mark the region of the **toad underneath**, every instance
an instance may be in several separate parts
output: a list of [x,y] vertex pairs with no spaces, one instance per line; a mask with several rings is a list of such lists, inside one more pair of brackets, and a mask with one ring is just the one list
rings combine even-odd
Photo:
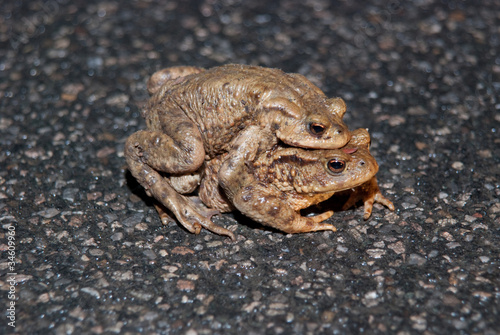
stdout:
[[[369,151],[370,138],[366,129],[358,129],[352,132],[352,139],[343,149],[329,150],[307,150],[277,145],[270,150],[259,155],[252,164],[241,170],[238,178],[233,185],[220,187],[220,168],[231,153],[213,159],[205,164],[198,196],[206,206],[224,212],[236,209],[256,221],[287,233],[299,233],[323,230],[337,231],[335,226],[321,222],[332,216],[333,211],[329,210],[318,215],[305,217],[300,214],[300,210],[322,202],[338,192],[345,191],[350,196],[343,209],[347,209],[360,200],[364,202],[364,218],[367,219],[371,214],[374,202],[380,203],[394,211],[394,205],[381,194],[375,176],[378,170],[378,165]],[[178,180],[173,178],[174,186]]]
[[[195,204],[189,199],[181,196],[172,186],[169,177],[179,175],[189,178],[190,173],[196,174],[205,162],[225,153],[229,153],[228,158],[220,167],[219,180],[227,192],[240,177],[240,172],[260,154],[270,149],[279,142],[295,147],[318,149],[336,149],[347,145],[351,136],[342,119],[346,109],[345,103],[339,98],[327,98],[322,91],[300,74],[287,74],[279,70],[245,65],[226,65],[206,70],[193,67],[168,68],[155,73],[148,82],[148,89],[152,95],[143,112],[148,129],[136,132],[129,137],[125,145],[125,155],[131,173],[145,189],[148,195],[153,196],[160,204],[169,209],[186,229],[192,232],[198,231],[201,226],[220,234],[231,235],[228,231],[213,224],[209,217],[202,215]],[[235,141],[246,142],[235,151],[230,149]]]

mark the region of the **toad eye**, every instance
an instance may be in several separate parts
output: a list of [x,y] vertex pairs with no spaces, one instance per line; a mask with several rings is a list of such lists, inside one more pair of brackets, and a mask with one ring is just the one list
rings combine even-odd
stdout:
[[335,159],[331,159],[327,164],[329,171],[335,174],[339,174],[343,172],[345,168],[346,165],[344,161],[339,160]]
[[325,131],[326,128],[325,125],[319,123],[311,122],[309,125],[309,131],[314,135],[322,135]]

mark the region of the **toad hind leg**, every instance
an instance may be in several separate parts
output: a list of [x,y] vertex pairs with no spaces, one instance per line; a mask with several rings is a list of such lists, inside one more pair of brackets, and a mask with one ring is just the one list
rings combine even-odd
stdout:
[[[202,164],[203,160],[199,161],[193,160],[185,156],[178,147],[172,145],[173,140],[164,133],[152,131],[139,131],[129,137],[125,146],[125,154],[130,172],[146,190],[148,194],[152,196],[172,212],[181,224],[189,231],[193,233],[199,232],[201,226],[215,233],[228,236],[234,240],[235,238],[232,232],[213,223],[210,218],[203,215],[192,201],[176,192],[167,179],[161,175],[158,171],[177,173],[189,171],[194,171]],[[161,159],[166,155],[175,159],[168,160]],[[173,153],[171,156],[165,153]]]
[[[135,166],[133,162],[130,166],[133,176],[135,172],[139,172],[136,177],[146,189],[147,193],[151,195],[172,212],[182,226],[192,233],[198,234],[202,227],[214,233],[227,236],[235,240],[234,234],[230,231],[213,223],[209,217],[215,213],[209,211],[203,212],[198,207],[191,199],[177,193],[170,185],[167,179],[160,175],[157,171],[146,165]],[[166,219],[164,209],[157,205],[156,207],[161,219]]]
[[[196,197],[189,197],[189,200],[196,205],[198,212],[205,217],[209,219],[213,216],[221,213],[217,210],[212,209],[206,207],[201,204],[199,204],[200,200]],[[170,216],[167,212],[165,207],[156,200],[153,204],[159,215],[161,221],[163,225],[167,225],[171,222],[176,222]],[[195,234],[199,234],[201,230],[202,226],[196,223],[193,226]]]
[[[200,205],[195,197],[187,197],[180,195],[178,196],[182,199],[177,199],[176,203],[182,204],[183,211],[182,213],[176,212],[175,214],[182,226],[192,233],[199,234],[203,228],[220,235],[224,235],[229,237],[233,240],[235,240],[234,234],[230,231],[217,225],[210,220],[213,215],[221,214],[220,212]],[[165,207],[159,203],[153,203],[159,215],[163,225],[167,225],[172,220],[165,210]]]
[[257,184],[242,188],[234,197],[233,202],[236,208],[250,218],[267,226],[277,229],[286,233],[302,233],[326,230],[337,231],[336,227],[330,224],[321,223],[333,215],[333,211],[328,211],[315,216],[307,217],[301,216],[299,211],[291,207],[286,200],[280,197],[280,192],[264,185]]

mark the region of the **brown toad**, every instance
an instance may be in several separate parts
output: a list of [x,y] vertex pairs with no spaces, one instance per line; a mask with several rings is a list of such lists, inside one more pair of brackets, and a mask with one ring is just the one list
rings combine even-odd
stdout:
[[[239,172],[239,178],[229,187],[230,191],[226,193],[220,186],[221,167],[232,153],[226,153],[206,162],[201,178],[199,196],[203,203],[210,208],[223,212],[227,212],[236,209],[256,221],[288,233],[297,233],[324,230],[336,230],[335,226],[321,222],[330,217],[334,212],[330,211],[311,217],[305,217],[300,214],[300,210],[319,203],[329,198],[335,193],[364,185],[365,194],[357,193],[353,200],[365,199],[365,212],[370,211],[374,201],[368,201],[369,197],[391,208],[392,203],[381,195],[374,177],[378,170],[378,165],[368,150],[370,139],[366,129],[358,129],[352,133],[353,137],[347,146],[341,149],[329,150],[308,150],[277,145],[268,151],[258,154],[254,161]],[[182,184],[176,176],[172,178],[174,185]],[[224,233],[234,239],[232,233]],[[209,211],[208,216],[217,212]]]
[[341,98],[328,99],[322,91],[300,74],[287,74],[279,70],[246,65],[227,65],[206,70],[194,67],[167,68],[154,74],[148,83],[148,90],[153,94],[143,112],[148,129],[139,131],[130,136],[125,145],[125,155],[131,173],[145,189],[147,193],[173,212],[182,225],[191,232],[199,225],[219,233],[228,232],[216,229],[210,219],[200,214],[188,199],[182,199],[164,175],[185,175],[196,172],[204,162],[228,151],[236,137],[243,141],[242,133],[251,126],[253,131],[247,133],[258,140],[241,148],[237,155],[231,156],[231,164],[224,165],[221,180],[226,184],[233,183],[242,167],[260,152],[269,149],[280,140],[288,145],[307,148],[332,149],[344,146],[350,140],[350,133],[342,120],[346,107]]

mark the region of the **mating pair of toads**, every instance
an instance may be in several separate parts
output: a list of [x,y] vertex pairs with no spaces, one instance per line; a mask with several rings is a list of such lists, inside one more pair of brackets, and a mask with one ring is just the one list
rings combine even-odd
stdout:
[[[169,221],[167,208],[188,231],[198,234],[202,227],[214,232],[235,239],[234,233],[211,222],[211,215],[236,209],[253,220],[287,233],[296,233],[336,229],[332,224],[321,223],[333,215],[331,210],[312,216],[301,216],[300,210],[324,201],[337,192],[351,190],[344,208],[348,208],[360,200],[364,202],[364,219],[371,215],[373,203],[378,201],[394,211],[394,205],[380,193],[375,176],[379,167],[369,151],[370,137],[366,129],[349,130],[342,120],[347,107],[341,98],[327,98],[323,92],[303,76],[298,74],[287,74],[277,69],[240,65],[226,65],[205,70],[195,67],[170,67],[154,73],[148,82],[148,90],[152,96],[142,112],[148,128],[130,135],[125,146],[125,154],[130,171],[150,196],[157,200],[156,207],[164,224]],[[186,196],[197,192],[197,197]]]

